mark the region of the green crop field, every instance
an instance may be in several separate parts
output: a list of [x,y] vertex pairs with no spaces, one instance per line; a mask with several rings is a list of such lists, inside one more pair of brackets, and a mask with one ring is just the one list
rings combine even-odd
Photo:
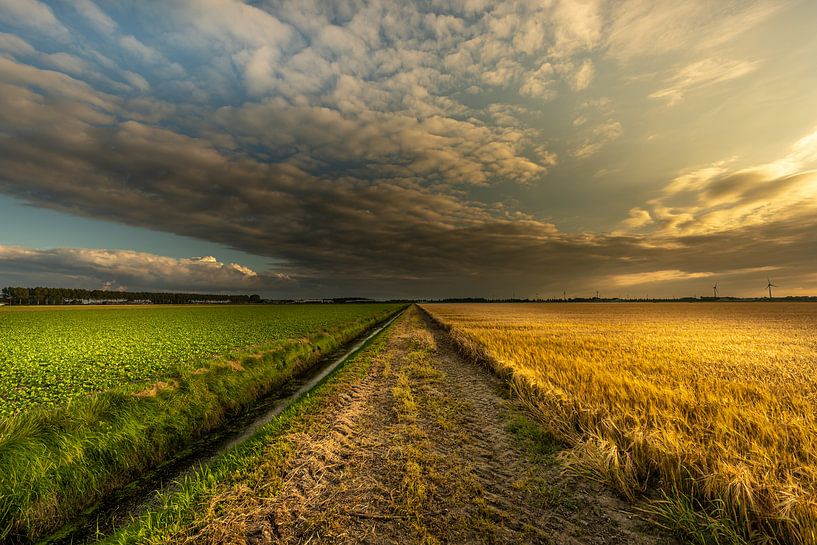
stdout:
[[189,443],[219,427],[227,419],[249,407],[254,401],[297,375],[320,358],[394,313],[401,305],[371,304],[367,305],[209,306],[163,307],[19,307],[0,310],[0,541],[27,542],[58,526],[105,495],[175,455]]
[[156,379],[199,364],[216,356],[225,356],[236,349],[287,341],[368,317],[387,309],[387,305],[361,305],[213,306],[173,307],[25,307],[0,309],[0,415],[10,415],[36,405],[58,405],[70,399],[123,384]]

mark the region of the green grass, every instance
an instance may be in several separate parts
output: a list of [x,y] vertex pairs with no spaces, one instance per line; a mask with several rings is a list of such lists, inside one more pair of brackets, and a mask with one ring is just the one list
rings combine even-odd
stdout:
[[249,346],[279,344],[371,315],[384,307],[376,305],[289,305],[272,306],[245,305],[228,306],[92,308],[74,307],[0,307],[0,416],[12,414],[36,406],[57,406],[69,400],[126,383],[137,383],[175,373],[179,369],[192,368],[217,356],[229,358],[234,351]]
[[669,492],[660,492],[660,498],[651,500],[641,511],[650,521],[691,545],[748,545],[748,541],[742,536],[739,528],[723,509],[713,509],[711,505],[703,505],[692,496],[677,490]]
[[509,415],[506,426],[507,430],[515,436],[525,448],[534,463],[553,463],[554,456],[568,447],[549,432],[536,423],[527,415],[517,408]]
[[19,414],[0,419],[0,539],[32,539],[58,526],[74,513],[86,507],[114,489],[170,457],[192,440],[217,427],[226,417],[243,409],[260,396],[298,373],[309,364],[397,310],[397,306],[369,307],[368,314],[341,323],[330,329],[318,330],[302,339],[273,343],[264,348],[255,347],[245,352],[232,354],[237,358],[230,364],[220,359],[177,368],[172,376],[164,376],[168,387],[154,390],[151,395],[135,395],[141,386],[130,384],[73,400],[57,408],[33,408]]
[[373,360],[383,349],[386,337],[383,333],[371,341],[368,346],[346,362],[309,393],[292,404],[276,419],[262,428],[251,438],[179,482],[179,490],[161,496],[159,505],[109,536],[100,539],[101,543],[122,545],[135,544],[159,544],[183,542],[190,539],[206,526],[221,525],[218,519],[222,514],[217,507],[211,510],[215,497],[229,497],[231,490],[241,490],[254,496],[255,483],[264,483],[264,495],[274,495],[278,492],[286,467],[295,455],[294,446],[286,436],[292,433],[307,433],[325,425],[325,412],[331,408],[333,400],[366,374]]

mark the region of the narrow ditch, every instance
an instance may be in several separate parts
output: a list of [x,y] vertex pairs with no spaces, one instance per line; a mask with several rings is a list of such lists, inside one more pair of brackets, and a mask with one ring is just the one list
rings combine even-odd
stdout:
[[36,542],[40,545],[63,545],[84,543],[110,532],[157,505],[160,493],[171,492],[176,489],[180,480],[251,437],[263,426],[272,421],[293,403],[316,386],[349,358],[357,354],[376,336],[403,314],[404,308],[387,320],[320,360],[299,376],[289,380],[260,399],[246,411],[228,421],[222,426],[192,443],[175,457],[114,492],[76,516],[73,520],[54,533]]

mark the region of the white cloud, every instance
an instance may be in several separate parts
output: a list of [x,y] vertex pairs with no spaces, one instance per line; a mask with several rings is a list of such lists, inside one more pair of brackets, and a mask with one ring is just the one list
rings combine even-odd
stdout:
[[249,268],[236,263],[230,263],[228,266],[229,268],[238,272],[248,278],[257,277],[258,275],[256,272]]
[[556,83],[554,67],[549,63],[543,63],[537,70],[527,75],[518,92],[522,95],[541,99],[545,101],[552,100],[557,96],[557,92],[555,88]]
[[248,267],[235,263],[225,264],[212,256],[188,258],[175,258],[143,252],[120,250],[74,248],[36,249],[16,246],[0,245],[0,271],[34,275],[38,278],[47,278],[50,274],[57,283],[81,279],[91,285],[106,282],[135,289],[164,289],[217,291],[222,290],[238,291],[263,288],[274,289],[279,282],[287,280],[287,275],[280,273],[260,274]]
[[620,122],[613,120],[609,120],[596,125],[589,129],[584,140],[573,150],[573,156],[579,158],[586,158],[595,154],[608,144],[617,139],[624,133]]
[[554,42],[550,50],[557,58],[566,58],[577,53],[592,51],[599,46],[602,40],[605,22],[602,14],[604,10],[603,2],[599,0],[590,0],[580,1],[564,0],[556,3],[553,15],[552,31],[554,35]]
[[736,158],[732,158],[681,173],[666,185],[659,196],[651,200],[645,206],[632,209],[630,218],[621,222],[622,233],[648,226],[653,234],[668,236],[683,236],[722,232],[801,219],[817,213],[817,150],[817,130],[795,141],[786,155],[774,162],[741,168],[734,167]]
[[131,71],[126,70],[122,72],[122,77],[131,85],[140,91],[145,92],[149,90],[150,86],[149,82],[143,77],[141,75]]
[[624,287],[684,280],[697,279],[711,277],[716,274],[712,272],[690,272],[675,269],[671,270],[662,270],[614,275],[611,279],[616,285]]
[[780,7],[780,2],[760,0],[735,3],[729,2],[710,2],[706,0],[689,0],[680,2],[645,0],[626,0],[610,3],[609,27],[606,39],[606,54],[620,61],[630,62],[638,58],[663,55],[673,52],[692,51],[699,54],[732,40],[739,35],[749,31],[772,15]]
[[637,229],[643,227],[652,223],[653,221],[649,211],[642,208],[634,208],[629,211],[629,217],[621,223],[626,229]]
[[789,173],[799,169],[817,166],[817,127],[815,130],[798,139],[792,146],[790,152],[781,160],[773,164],[775,168],[784,173]]
[[0,0],[0,20],[14,27],[31,29],[43,35],[57,39],[65,43],[70,37],[70,32],[55,16],[51,9],[46,5],[36,0]]
[[595,71],[594,66],[591,60],[586,59],[576,71],[571,80],[571,86],[576,90],[583,90],[587,88],[592,81]]
[[[111,95],[97,91],[85,82],[56,71],[38,69],[29,65],[16,62],[10,59],[0,57],[0,81],[8,85],[18,85],[26,88],[30,87],[45,95],[81,104],[88,104],[107,112],[115,111],[115,105],[119,102],[117,98]],[[33,103],[32,107],[36,107]]]
[[91,0],[72,0],[72,6],[99,30],[106,34],[113,34],[118,27],[117,23],[107,15]]
[[280,52],[275,48],[267,46],[262,46],[253,52],[249,61],[246,66],[245,74],[248,90],[255,95],[262,95],[272,92],[276,87],[279,80],[276,76],[276,69],[280,60]]
[[159,51],[152,47],[146,45],[132,35],[124,35],[119,40],[119,44],[142,61],[148,63],[157,63],[164,60],[163,56]]
[[757,69],[759,63],[739,60],[727,60],[712,58],[709,58],[694,62],[681,69],[679,73],[668,80],[665,87],[656,91],[649,95],[650,98],[667,100],[669,105],[673,106],[681,101],[686,93],[703,87],[736,79],[751,73]]
[[36,50],[27,42],[21,38],[15,35],[6,33],[0,33],[0,50],[16,55],[32,55],[36,53]]

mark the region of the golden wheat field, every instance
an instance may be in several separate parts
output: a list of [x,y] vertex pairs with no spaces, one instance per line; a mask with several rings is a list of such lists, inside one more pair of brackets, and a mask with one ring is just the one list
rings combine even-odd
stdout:
[[486,360],[511,379],[516,390],[540,419],[570,445],[574,464],[605,479],[630,498],[644,491],[662,491],[664,508],[674,502],[708,512],[707,520],[723,521],[747,542],[817,544],[817,305],[808,303],[682,303],[676,304],[441,304],[423,305],[433,318],[449,328],[461,349],[475,358]]

